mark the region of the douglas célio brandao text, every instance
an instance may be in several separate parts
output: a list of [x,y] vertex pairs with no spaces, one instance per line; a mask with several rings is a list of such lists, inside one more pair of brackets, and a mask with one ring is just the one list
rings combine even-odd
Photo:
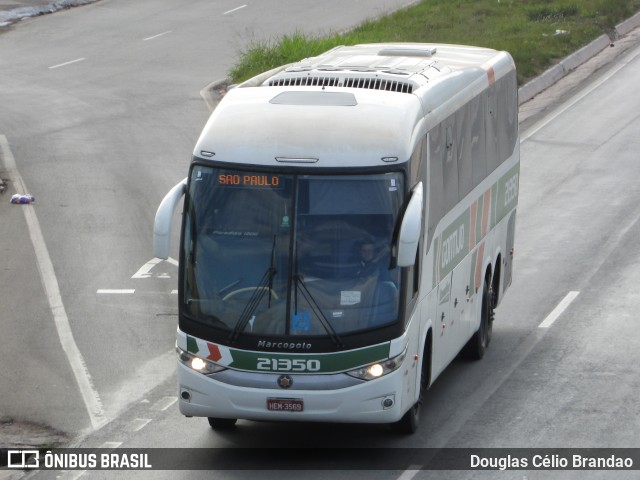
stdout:
[[473,454],[470,457],[470,469],[498,470],[521,469],[587,469],[601,470],[616,469],[634,469],[634,460],[631,458],[618,456],[614,454],[609,454],[601,457],[595,456],[586,456],[579,454],[560,455],[558,454],[536,454],[528,456],[517,456],[513,455],[497,456],[484,456]]

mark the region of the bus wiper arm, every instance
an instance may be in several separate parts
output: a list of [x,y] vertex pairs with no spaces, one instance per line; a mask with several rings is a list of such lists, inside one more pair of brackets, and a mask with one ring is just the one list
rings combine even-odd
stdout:
[[229,342],[232,343],[236,342],[240,334],[244,329],[264,296],[266,290],[269,289],[269,308],[271,304],[273,280],[277,272],[275,268],[275,259],[276,237],[274,234],[273,245],[271,255],[271,263],[258,285],[255,289],[246,305],[229,337]]
[[312,308],[331,339],[338,347],[342,348],[345,346],[340,337],[326,317],[308,289],[301,275],[295,275],[296,290],[298,285],[300,285],[302,293],[305,298]]
[[255,289],[237,321],[235,326],[230,335],[229,340],[231,343],[235,342],[240,334],[244,329],[264,296],[267,289],[276,273],[275,268],[269,266],[263,277],[259,284]]

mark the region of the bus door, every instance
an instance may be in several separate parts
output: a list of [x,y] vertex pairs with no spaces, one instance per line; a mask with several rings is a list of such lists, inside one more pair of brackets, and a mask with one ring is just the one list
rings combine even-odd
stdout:
[[449,361],[451,357],[451,337],[453,332],[451,332],[451,322],[452,318],[450,313],[451,295],[451,284],[452,274],[448,273],[440,282],[437,287],[437,293],[435,298],[436,306],[436,315],[434,319],[434,348],[433,353],[436,370],[442,369]]

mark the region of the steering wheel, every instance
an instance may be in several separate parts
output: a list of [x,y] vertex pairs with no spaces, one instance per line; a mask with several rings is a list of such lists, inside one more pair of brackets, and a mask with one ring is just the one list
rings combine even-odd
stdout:
[[[222,299],[224,301],[228,300],[234,296],[245,292],[257,290],[269,290],[269,287],[262,286],[256,286],[254,287],[246,287],[235,290],[225,295]],[[279,298],[277,294],[273,289],[270,289],[271,294],[277,301]]]

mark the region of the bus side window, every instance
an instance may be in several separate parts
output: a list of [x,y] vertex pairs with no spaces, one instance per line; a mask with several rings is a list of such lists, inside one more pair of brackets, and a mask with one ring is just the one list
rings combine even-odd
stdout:
[[444,214],[445,210],[444,205],[444,189],[443,168],[442,161],[444,145],[441,141],[441,125],[436,125],[429,133],[429,183],[430,181],[428,205],[429,211],[428,219],[429,225],[428,231],[430,244],[433,233],[437,225]]
[[443,170],[445,209],[447,211],[451,210],[459,201],[458,180],[458,166],[457,143],[455,137],[455,124],[454,120],[455,116],[452,116],[443,123],[444,135],[444,145]]
[[485,97],[475,97],[468,104],[470,118],[473,119],[470,126],[471,132],[471,153],[470,151],[472,166],[472,183],[473,187],[477,186],[486,176],[485,139],[484,135],[485,125]]
[[500,162],[504,162],[512,153],[514,149],[517,136],[517,108],[515,104],[517,96],[512,93],[517,88],[515,72],[510,72],[508,75],[502,78],[496,83],[498,96],[497,109],[498,107],[498,153]]
[[496,83],[489,88],[485,94],[487,103],[487,109],[485,113],[486,123],[485,121],[486,137],[486,151],[487,173],[491,173],[500,163],[498,143],[498,113],[497,90]]
[[458,161],[458,187],[460,199],[464,198],[473,188],[471,146],[471,125],[470,114],[471,107],[469,103],[461,108],[455,115],[455,141],[458,145],[457,149]]

